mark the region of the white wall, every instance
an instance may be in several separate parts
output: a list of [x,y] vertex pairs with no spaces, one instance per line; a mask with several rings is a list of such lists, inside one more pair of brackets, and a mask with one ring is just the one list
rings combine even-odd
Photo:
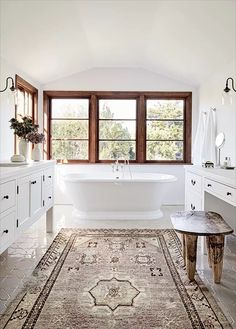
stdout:
[[222,161],[227,156],[231,156],[232,165],[236,166],[236,93],[233,91],[233,105],[222,105],[222,92],[225,87],[226,78],[230,77],[234,78],[236,85],[236,61],[233,61],[218,68],[213,75],[206,80],[199,88],[199,111],[208,111],[210,107],[216,107],[217,133],[221,132],[225,132],[225,143],[222,149],[221,153],[221,157]]
[[[198,111],[197,105],[197,94],[196,90],[193,86],[187,85],[179,81],[171,79],[167,77],[159,75],[144,69],[130,68],[97,68],[79,73],[50,83],[43,86],[44,90],[85,90],[108,91],[193,91],[193,137],[196,129],[196,123]],[[131,170],[139,172],[156,172],[174,174],[179,179],[171,187],[169,192],[164,201],[165,204],[184,204],[184,169],[182,165],[133,165]],[[56,203],[66,204],[71,202],[63,195],[64,185],[61,176],[68,172],[89,172],[98,170],[101,171],[111,171],[111,167],[106,165],[102,165],[64,165],[58,166],[59,170],[58,175],[58,183],[55,190],[56,198]]]
[[[8,127],[10,126],[9,121],[11,118],[15,116],[15,112],[14,97],[12,92],[8,88],[8,90],[0,94],[0,160],[8,160],[8,162],[10,158],[14,153],[14,138],[13,131]],[[9,63],[0,56],[0,88],[1,90],[5,88],[5,82],[7,77],[10,76],[15,80],[15,74],[17,74],[37,88],[39,91],[39,120],[40,128],[42,128],[42,118],[43,120],[42,111],[42,95],[41,97],[42,92],[38,83],[34,81],[18,68],[15,67]]]
[[45,90],[95,90],[100,91],[104,90],[107,91],[109,90],[113,91],[118,90],[127,91],[158,91],[169,90],[170,87],[173,90],[191,90],[192,86],[162,75],[158,75],[158,74],[148,70],[140,68],[93,68],[93,69],[82,71],[78,73],[49,83],[43,86]]
[[[14,150],[14,140],[13,133],[9,127],[9,121],[15,114],[14,101],[14,97],[12,92],[8,88],[8,90],[0,94],[0,159],[9,159],[12,154],[13,154]],[[0,86],[1,90],[5,88],[5,81],[8,76],[15,78],[15,72],[10,65],[1,59],[0,66]]]

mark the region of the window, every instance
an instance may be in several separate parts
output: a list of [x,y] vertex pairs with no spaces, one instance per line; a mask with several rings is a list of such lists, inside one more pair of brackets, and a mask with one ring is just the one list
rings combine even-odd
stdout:
[[71,99],[52,99],[51,106],[51,158],[59,160],[67,159],[72,160],[88,160],[89,156],[88,148],[89,149],[88,143],[89,129],[88,121],[89,123],[89,99],[81,99],[73,98]]
[[18,105],[17,111],[17,115],[20,116],[28,116],[32,117],[33,113],[33,95],[29,92],[20,87],[18,87],[17,98],[17,107]]
[[99,160],[112,160],[120,158],[126,158],[132,160],[136,160],[136,100],[112,99],[100,99],[99,104]]
[[153,161],[183,161],[184,157],[184,100],[148,99],[146,101],[146,159]]
[[15,80],[16,80],[17,98],[16,114],[16,118],[20,116],[30,116],[36,124],[38,121],[38,90],[33,86],[29,83],[20,77],[20,76],[16,75]]
[[141,163],[191,163],[191,92],[108,92],[44,91],[44,131],[47,135],[47,140],[45,156],[65,162],[87,162],[92,163],[111,162],[115,159],[128,159],[132,162]]
[[[24,79],[17,75],[15,76],[17,95],[17,104],[15,108],[15,118],[19,119],[21,115],[22,116],[30,116],[32,119],[34,123],[38,123],[38,90]],[[15,134],[15,153],[19,152],[18,151],[18,138]]]

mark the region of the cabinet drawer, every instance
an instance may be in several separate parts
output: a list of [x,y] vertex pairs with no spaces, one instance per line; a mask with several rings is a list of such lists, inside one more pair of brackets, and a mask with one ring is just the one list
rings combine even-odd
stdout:
[[53,204],[53,186],[49,186],[45,189],[44,198],[44,202],[45,202],[44,204],[46,208],[49,206]]
[[223,199],[231,201],[236,203],[236,189],[215,181],[209,179],[205,179],[204,187],[207,192],[212,194],[217,195],[223,198]]
[[5,249],[13,242],[14,238],[15,219],[15,210],[7,215],[3,216],[0,220],[0,250]]
[[50,168],[44,171],[44,181],[45,185],[51,185],[53,183],[54,175],[54,169],[52,168]]
[[186,175],[186,186],[187,190],[190,190],[201,193],[202,183],[202,177],[196,174],[189,172],[187,172]]
[[15,180],[11,180],[13,181],[10,181],[0,185],[0,211],[1,213],[10,208],[14,206],[16,202],[16,184]]
[[189,194],[186,199],[185,210],[188,211],[197,211],[202,210],[202,200],[200,194],[196,193],[189,193]]

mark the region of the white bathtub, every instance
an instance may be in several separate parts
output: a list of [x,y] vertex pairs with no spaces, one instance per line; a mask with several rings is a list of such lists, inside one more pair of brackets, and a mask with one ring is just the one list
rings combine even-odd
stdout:
[[162,213],[160,209],[164,194],[172,187],[170,183],[178,180],[175,176],[163,174],[141,173],[133,173],[131,179],[128,174],[124,178],[121,174],[118,179],[116,173],[106,173],[78,174],[72,173],[64,176],[65,184],[67,192],[74,206],[75,210],[74,215],[84,219],[120,219],[125,220],[134,219],[138,220],[143,219],[156,219],[161,217]]

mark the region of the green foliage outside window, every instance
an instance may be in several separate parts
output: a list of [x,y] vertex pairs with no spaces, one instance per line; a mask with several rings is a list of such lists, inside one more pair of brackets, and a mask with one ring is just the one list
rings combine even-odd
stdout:
[[[88,99],[53,99],[52,102],[51,138],[52,137],[51,147],[52,159],[73,159],[84,160],[88,159]],[[75,140],[80,139],[82,140]]]
[[51,145],[52,147],[52,158],[55,159],[65,159],[67,160],[72,159],[87,160],[88,158],[88,142],[86,141],[69,141],[65,140],[57,141],[53,140]]
[[[153,119],[153,121],[147,121],[147,135],[146,156],[147,160],[183,160],[183,134],[184,130],[183,119],[183,101],[175,100],[159,100],[157,101],[147,101],[147,119]],[[164,121],[157,121],[159,120],[166,120]],[[175,120],[182,120],[180,121],[173,121]]]
[[[99,160],[112,160],[122,158],[126,158],[131,160],[135,160],[136,156],[135,151],[135,141],[130,140],[135,138],[135,136],[131,136],[131,132],[127,129],[129,128],[123,126],[122,122],[117,121],[113,121],[114,117],[114,112],[113,114],[108,106],[104,106],[101,110],[103,112],[99,115],[103,118],[99,123],[99,139],[105,139],[105,141],[99,141]],[[109,121],[103,121],[104,119],[108,120]]]

